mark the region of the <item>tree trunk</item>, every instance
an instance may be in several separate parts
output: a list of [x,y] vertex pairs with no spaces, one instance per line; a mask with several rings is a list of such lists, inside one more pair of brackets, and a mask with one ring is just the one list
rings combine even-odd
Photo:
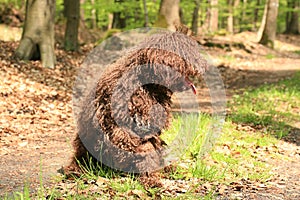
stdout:
[[28,60],[35,59],[41,59],[44,67],[54,68],[55,64],[55,60],[54,45],[55,42],[54,37],[54,29],[55,5],[55,0],[27,0],[26,5],[26,13],[24,27],[21,40],[19,45],[15,53],[16,57],[20,59]]
[[216,32],[218,29],[218,6],[217,8],[218,4],[218,0],[212,0],[210,1],[211,5],[211,10],[210,14],[211,13],[210,17],[209,30],[212,32]]
[[[246,10],[248,6],[247,4],[248,4],[247,0],[243,0],[242,9],[241,22],[246,22],[247,23],[246,15],[247,16]],[[245,27],[240,27],[240,31],[244,31],[245,29]]]
[[[291,15],[291,11],[287,11],[286,14],[285,23],[286,21],[286,27],[285,32],[286,34],[288,29],[289,31],[290,19]],[[287,8],[292,8],[292,0],[287,0]]]
[[280,0],[267,0],[266,2],[264,14],[260,30],[258,34],[260,36],[259,39],[259,43],[269,47],[274,48],[274,43],[276,36],[277,19],[278,9],[279,4],[278,1]]
[[258,17],[259,11],[259,7],[261,3],[261,0],[257,0],[256,2],[256,6],[254,10],[253,26],[253,31],[257,31],[257,27]]
[[149,26],[149,22],[148,11],[147,7],[146,0],[143,0],[143,4],[144,14],[145,21],[144,26],[147,27]]
[[205,0],[205,4],[208,6],[202,6],[201,9],[201,18],[203,21],[202,30],[206,30],[207,33],[209,30],[209,28],[210,24],[209,26],[211,16],[210,1],[211,0]]
[[197,35],[198,33],[199,16],[200,2],[200,0],[194,0],[195,6],[193,11],[192,24],[192,29],[193,33]]
[[107,30],[109,30],[113,28],[113,15],[114,14],[110,13],[108,15],[108,23]]
[[179,25],[180,24],[179,7],[180,0],[161,0],[159,12],[158,21],[156,22],[156,26],[163,27],[167,28],[171,30],[175,30],[175,25]]
[[[114,12],[113,15],[112,28],[121,29],[126,27],[126,17],[123,17],[121,13],[122,12]],[[115,3],[118,3],[120,4],[124,1],[122,0],[115,0]]]
[[179,11],[179,15],[181,24],[186,24],[187,23],[185,17],[184,16],[184,12],[182,8],[180,6]]
[[126,19],[127,18],[121,17],[121,12],[114,12],[113,15],[113,20],[112,27],[117,29],[121,29],[126,27]]
[[91,5],[93,8],[91,10],[91,15],[92,25],[92,29],[96,29],[97,27],[97,18],[95,6],[95,0],[91,0]]
[[228,7],[228,11],[227,24],[227,31],[232,34],[234,32],[233,27],[234,27],[233,18],[233,0],[227,0]]
[[233,7],[233,33],[240,32],[240,19],[237,14],[239,9],[240,0],[234,0]]
[[65,50],[72,51],[74,51],[78,50],[79,45],[78,44],[78,31],[80,19],[80,0],[64,0],[64,12],[65,16],[67,19],[67,23],[65,33],[65,39],[64,46]]
[[285,33],[290,34],[299,34],[299,4],[299,0],[293,0],[292,2],[288,3],[290,9],[291,7],[293,10],[292,12],[288,13],[290,17],[286,16],[288,17],[287,24],[287,28],[285,32]]

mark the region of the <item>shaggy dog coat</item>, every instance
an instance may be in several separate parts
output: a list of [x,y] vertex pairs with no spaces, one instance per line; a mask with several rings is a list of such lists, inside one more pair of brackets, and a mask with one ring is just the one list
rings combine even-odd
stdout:
[[204,73],[208,65],[205,59],[200,56],[200,51],[199,46],[195,40],[188,36],[179,32],[171,32],[167,33],[159,33],[154,35],[134,48],[126,55],[114,62],[98,81],[96,86],[89,94],[83,104],[77,124],[78,130],[76,138],[74,142],[75,154],[72,165],[76,165],[76,160],[81,161],[86,160],[90,154],[99,161],[110,167],[124,171],[137,172],[151,171],[164,165],[164,150],[165,142],[159,137],[163,129],[167,129],[170,124],[171,118],[171,97],[174,92],[189,90],[193,86],[187,77],[194,76],[199,76]]

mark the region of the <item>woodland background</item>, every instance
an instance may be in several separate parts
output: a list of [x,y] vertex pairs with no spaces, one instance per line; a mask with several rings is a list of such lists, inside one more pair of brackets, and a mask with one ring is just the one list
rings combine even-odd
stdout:
[[[300,69],[299,0],[145,0],[80,0],[0,0],[0,174],[0,199],[194,199],[300,199]],[[205,110],[209,99],[209,92],[200,81],[196,83],[199,104],[203,111],[200,119],[199,136],[179,161],[153,178],[153,182],[145,182],[141,177],[116,171],[98,166],[88,165],[83,176],[67,177],[56,173],[62,166],[66,166],[73,153],[71,144],[76,131],[72,110],[72,93],[74,80],[82,62],[92,49],[107,38],[122,31],[143,27],[161,27],[174,29],[173,22],[181,22],[190,28],[199,37],[199,43],[209,55],[222,76],[228,101],[226,118],[222,135],[218,140],[212,151],[203,157],[198,157],[202,132],[206,130],[210,120],[210,114]],[[176,130],[185,119],[175,116],[171,131]],[[189,121],[192,128],[195,122]]]

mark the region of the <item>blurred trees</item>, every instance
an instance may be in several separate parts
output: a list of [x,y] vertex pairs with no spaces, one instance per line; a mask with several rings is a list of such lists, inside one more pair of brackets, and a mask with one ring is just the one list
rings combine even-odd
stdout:
[[236,12],[238,7],[239,7],[240,0],[227,0],[228,5],[228,9],[227,26],[227,31],[230,33],[234,33],[235,31],[234,27],[236,27],[236,30],[239,29],[237,28],[239,24],[238,23],[238,16],[235,15]]
[[[176,5],[179,1],[180,21],[183,22],[195,32],[204,33],[208,32],[237,33],[241,31],[256,31],[261,24],[264,11],[264,6],[267,0],[179,0],[171,1]],[[80,0],[80,4],[81,24],[90,29],[105,31],[112,28],[123,29],[129,29],[146,26],[153,26],[157,25],[158,16],[159,11],[167,13],[169,9],[173,9],[173,5],[168,7],[166,11],[159,8],[170,0]],[[277,32],[298,33],[299,19],[299,0],[279,0],[279,6],[277,22]],[[12,1],[4,0],[0,0],[0,22],[7,22],[7,16],[14,13],[7,13],[12,4],[16,7],[20,8],[24,4],[25,0],[16,0]],[[56,0],[56,22],[65,23],[64,16],[64,0]],[[174,13],[177,15],[177,11]]]
[[299,22],[300,4],[300,0],[287,0],[287,5],[288,11],[286,14],[286,29],[285,33],[290,34],[299,34]]
[[[78,50],[78,27],[84,27],[86,32],[92,29],[98,32],[104,32],[110,29],[116,29],[127,30],[140,27],[151,26],[167,27],[174,30],[174,23],[183,23],[192,29],[194,33],[226,34],[231,33],[237,33],[243,31],[256,31],[260,26],[259,35],[260,43],[271,46],[272,48],[276,32],[285,33],[299,34],[299,12],[300,0],[55,0],[27,0],[26,13],[26,20],[24,24],[24,31],[20,43],[15,55],[21,59],[37,59],[41,57],[44,66],[53,67],[55,62],[54,47],[54,17],[56,24],[65,27],[64,47],[68,50]],[[25,0],[18,0],[12,1],[0,0],[0,23],[9,23],[9,19],[20,18],[14,9],[6,9],[11,7],[22,9]],[[10,15],[17,16],[9,18]]]

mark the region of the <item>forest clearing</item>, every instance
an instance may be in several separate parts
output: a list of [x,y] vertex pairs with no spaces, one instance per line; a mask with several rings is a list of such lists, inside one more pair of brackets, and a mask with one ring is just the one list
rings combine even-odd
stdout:
[[[56,63],[54,68],[42,66],[46,63],[39,60],[24,60],[17,58],[15,53],[18,48],[23,29],[14,25],[12,21],[5,23],[0,20],[0,87],[0,199],[289,199],[293,200],[300,199],[300,38],[299,34],[289,34],[277,33],[272,46],[258,43],[256,32],[249,29],[232,33],[222,32],[198,33],[199,44],[208,55],[210,60],[220,73],[224,86],[227,100],[225,121],[222,128],[222,133],[211,150],[203,156],[198,155],[201,150],[200,139],[196,137],[179,160],[150,175],[128,173],[120,171],[92,162],[82,163],[84,173],[64,174],[64,167],[68,166],[74,154],[72,143],[77,133],[72,100],[74,82],[82,64],[93,48],[112,35],[117,35],[125,29],[109,31],[98,31],[79,28],[79,39],[78,50],[67,52],[64,48],[63,26],[59,24],[55,26],[55,51]],[[186,123],[193,128],[197,126],[197,133],[202,134],[208,129],[211,122],[211,101],[209,92],[200,79],[193,83],[197,89],[197,99],[201,114],[186,119],[174,112],[172,125],[162,136],[168,141],[169,135],[179,130],[181,124]],[[158,7],[158,2],[148,1],[149,25]],[[86,20],[86,25],[100,26],[104,21],[96,25],[92,21]],[[185,4],[180,6],[185,9],[191,4]],[[264,15],[262,6],[259,17]],[[279,23],[280,30],[283,26],[280,18]],[[13,19],[18,15],[10,13]],[[192,25],[192,21],[187,21],[188,26]],[[279,10],[279,17],[283,15]]]

